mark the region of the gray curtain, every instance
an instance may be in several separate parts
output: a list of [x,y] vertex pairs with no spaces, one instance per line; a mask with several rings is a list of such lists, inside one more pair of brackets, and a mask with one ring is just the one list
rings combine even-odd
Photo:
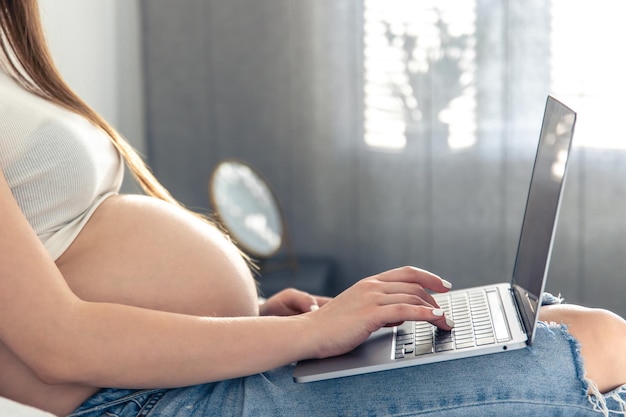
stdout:
[[[160,179],[185,204],[201,211],[208,210],[207,183],[211,170],[221,159],[234,157],[248,162],[266,177],[281,201],[292,241],[298,254],[332,257],[337,262],[333,291],[339,291],[358,279],[395,266],[411,264],[427,268],[454,282],[457,287],[510,280],[545,97],[550,91],[550,6],[542,1],[477,0],[472,47],[475,51],[475,145],[456,151],[448,145],[449,130],[437,115],[456,93],[458,75],[452,65],[443,60],[413,81],[422,117],[409,123],[406,146],[400,152],[380,152],[364,143],[364,7],[360,0],[185,0],[147,0],[142,2],[149,162]],[[551,267],[549,290],[563,293],[568,300],[611,308],[626,314],[620,295],[626,290],[625,198],[626,153],[576,148],[571,161]]]

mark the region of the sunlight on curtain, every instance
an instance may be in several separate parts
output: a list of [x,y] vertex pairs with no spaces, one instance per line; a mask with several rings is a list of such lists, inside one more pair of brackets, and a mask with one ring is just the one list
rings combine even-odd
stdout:
[[[455,150],[472,147],[476,141],[476,72],[481,70],[476,68],[476,0],[464,1],[364,0],[364,139],[369,148],[400,152],[407,144],[407,139],[423,123],[448,127],[448,149]],[[626,3],[609,0],[551,0],[550,63],[551,92],[579,113],[575,145],[593,148],[626,150],[626,142],[621,126],[623,99],[626,95],[626,59],[622,58],[623,41],[626,37],[626,24],[622,21],[626,13]]]
[[626,37],[626,25],[623,20],[626,15],[626,3],[610,0],[600,0],[592,2],[581,0],[553,0],[552,5],[551,75],[553,92],[577,111],[579,116],[576,129],[575,144],[583,147],[626,150],[626,141],[623,124],[626,93],[626,60],[623,56],[624,41]]
[[[435,112],[429,122],[446,126],[448,130],[448,145],[450,149],[460,149],[473,146],[476,140],[475,37],[475,1],[459,1],[364,0],[364,140],[369,147],[380,150],[401,151],[407,144],[407,137],[423,119],[426,110]],[[448,88],[445,78],[447,74],[455,79],[449,81],[455,87],[445,91],[437,91],[438,106],[429,101],[431,108],[425,109],[420,98],[431,94],[435,84],[431,77],[439,77],[438,84]],[[443,71],[439,71],[442,65],[449,66]]]

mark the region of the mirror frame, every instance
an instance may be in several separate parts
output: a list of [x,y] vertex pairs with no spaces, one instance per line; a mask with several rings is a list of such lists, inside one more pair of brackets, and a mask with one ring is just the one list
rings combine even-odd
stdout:
[[[222,227],[239,247],[250,256],[263,260],[268,259],[280,252],[283,247],[285,247],[287,238],[286,225],[282,208],[276,195],[273,189],[265,177],[255,168],[249,163],[237,158],[227,158],[219,161],[212,169],[208,184],[208,194],[212,210],[219,221]],[[241,165],[251,170],[254,175],[265,185],[276,208],[281,229],[280,232],[280,242],[275,251],[268,254],[259,252],[254,249],[247,246],[244,241],[230,229],[221,212],[217,203],[215,193],[215,180],[216,174],[220,167],[227,163],[233,163]]]

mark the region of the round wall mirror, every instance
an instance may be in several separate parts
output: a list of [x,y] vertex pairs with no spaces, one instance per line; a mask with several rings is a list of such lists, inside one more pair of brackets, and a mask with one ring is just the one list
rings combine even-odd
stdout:
[[212,206],[222,223],[241,248],[252,256],[263,258],[268,258],[277,253],[283,244],[284,229],[281,212],[276,197],[266,182],[258,172],[245,163],[235,160],[226,160],[219,163],[214,170],[209,181],[209,194]]

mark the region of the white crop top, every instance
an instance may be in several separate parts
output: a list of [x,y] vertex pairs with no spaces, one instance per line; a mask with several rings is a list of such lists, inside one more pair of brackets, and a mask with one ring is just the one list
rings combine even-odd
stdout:
[[24,89],[0,67],[0,166],[15,198],[25,216],[55,261],[71,244],[96,209],[107,197],[118,192],[123,178],[123,161],[107,135],[100,129],[82,117],[35,95]]

